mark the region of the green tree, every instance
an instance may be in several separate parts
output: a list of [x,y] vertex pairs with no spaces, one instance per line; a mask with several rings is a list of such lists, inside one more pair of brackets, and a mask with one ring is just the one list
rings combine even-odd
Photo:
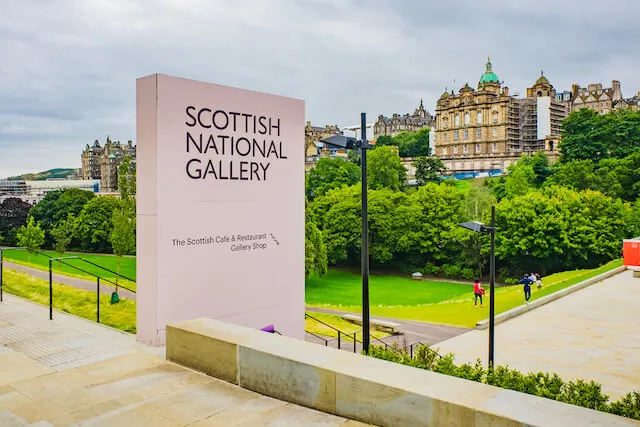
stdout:
[[112,252],[110,240],[110,235],[113,224],[114,211],[120,206],[119,200],[115,198],[106,196],[93,198],[89,202],[85,204],[77,218],[77,223],[75,237],[80,239],[83,250],[95,252],[107,253]]
[[45,247],[52,247],[53,238],[49,231],[61,221],[64,221],[69,215],[78,216],[86,203],[95,197],[93,192],[77,189],[65,189],[48,192],[43,199],[31,208],[30,214],[41,226],[45,233]]
[[572,160],[560,163],[555,167],[552,174],[545,183],[546,186],[558,185],[571,188],[575,190],[583,190],[595,187],[598,180],[595,170],[595,166],[592,160],[588,159],[582,160]]
[[10,197],[0,202],[0,235],[4,237],[3,243],[9,246],[13,246],[17,245],[17,240],[16,233],[18,228],[26,224],[31,204],[24,202],[18,198]]
[[112,221],[112,227],[109,235],[109,239],[114,255],[116,255],[116,293],[118,289],[121,261],[122,256],[131,254],[135,251],[136,241],[136,207],[135,203],[136,185],[136,171],[131,162],[131,158],[128,154],[119,166],[118,171],[118,188],[120,196],[117,202],[117,205],[113,211]]
[[393,138],[389,135],[381,135],[377,138],[375,146],[387,146],[394,145]]
[[601,115],[592,110],[586,108],[570,114],[562,123],[562,137],[560,147],[562,155],[561,161],[581,160],[590,159],[597,163],[606,158],[622,158],[637,152],[640,147],[640,111],[633,111],[629,109],[624,109]]
[[387,188],[393,190],[400,190],[406,181],[406,169],[403,165],[396,149],[388,146],[382,146],[371,150],[368,157],[368,186],[372,189]]
[[58,224],[52,228],[50,232],[54,242],[53,246],[56,251],[60,254],[64,254],[70,244],[75,232],[76,223],[76,219],[73,215],[69,215],[66,220],[58,222]]
[[323,158],[319,159],[314,168],[309,171],[306,182],[306,194],[309,200],[327,193],[330,189],[353,185],[360,181],[360,168],[354,163],[338,157],[339,158]]
[[44,244],[44,232],[36,222],[33,217],[30,217],[26,225],[20,227],[17,232],[18,245],[26,248],[28,252],[28,261],[30,264],[30,254],[35,252]]
[[509,167],[509,173],[505,178],[505,187],[506,197],[513,197],[525,194],[534,188],[536,176],[532,166],[527,164],[517,164]]
[[323,275],[327,273],[328,263],[327,250],[323,240],[321,232],[313,221],[307,219],[305,226],[305,279],[309,278],[310,275],[315,272],[319,275]]
[[561,134],[560,150],[562,154],[561,161],[565,161],[591,159],[596,162],[607,156],[607,146],[601,134],[602,128],[603,116],[590,109],[584,108],[578,111],[570,113],[568,117],[563,120]]
[[499,258],[513,274],[524,272],[538,271],[544,274],[569,269],[596,267],[619,256],[622,239],[629,236],[633,229],[625,222],[631,214],[631,206],[621,201],[590,190],[579,192],[564,187],[547,187],[540,191],[532,191],[517,197],[503,199],[496,209],[496,221],[499,231],[496,236],[496,253]]
[[418,185],[421,186],[429,182],[439,182],[440,176],[446,169],[445,165],[439,158],[422,156],[416,159],[413,164],[415,168],[415,175]]

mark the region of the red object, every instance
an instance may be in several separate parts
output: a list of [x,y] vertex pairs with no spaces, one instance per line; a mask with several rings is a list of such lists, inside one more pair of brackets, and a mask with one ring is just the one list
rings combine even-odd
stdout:
[[626,266],[640,266],[640,238],[636,238],[634,239],[627,239],[623,240],[623,264]]

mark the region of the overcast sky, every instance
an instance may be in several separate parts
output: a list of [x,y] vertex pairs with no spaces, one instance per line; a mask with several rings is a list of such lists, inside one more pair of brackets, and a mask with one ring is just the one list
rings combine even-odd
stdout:
[[457,90],[467,81],[475,88],[489,54],[496,73],[512,91],[523,94],[543,70],[557,90],[568,90],[573,83],[601,82],[609,87],[612,79],[621,80],[623,96],[629,97],[640,90],[640,2],[631,0],[518,0],[448,1],[280,0],[0,0],[0,177],[58,167],[80,167],[80,153],[86,144],[109,135],[120,142],[135,138],[135,79],[147,74],[163,73],[304,99],[306,103],[306,116],[314,125],[337,124],[341,126],[357,124],[363,110],[373,122],[378,114],[407,113],[415,108],[422,97],[427,109],[434,111],[436,101],[446,87]]

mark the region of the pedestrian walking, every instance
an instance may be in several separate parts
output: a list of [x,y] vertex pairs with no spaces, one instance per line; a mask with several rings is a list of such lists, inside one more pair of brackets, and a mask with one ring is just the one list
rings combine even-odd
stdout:
[[477,306],[478,298],[480,301],[480,306],[483,307],[483,296],[485,293],[485,289],[480,285],[480,281],[475,279],[474,284],[474,306]]
[[531,296],[531,286],[532,282],[529,275],[525,274],[523,278],[518,282],[523,285],[524,295],[525,299],[525,303],[528,304],[528,302]]
[[542,286],[542,282],[541,277],[539,273],[535,273],[536,279],[536,286],[539,290]]

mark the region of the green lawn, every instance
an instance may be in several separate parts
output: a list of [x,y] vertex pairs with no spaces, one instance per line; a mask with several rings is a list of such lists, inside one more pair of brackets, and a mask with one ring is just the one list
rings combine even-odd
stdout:
[[[417,281],[409,278],[389,275],[378,275],[372,274],[369,279],[370,297],[370,305],[375,306],[413,306],[422,304],[435,303],[460,297],[470,292],[472,288],[470,284],[464,284],[434,281]],[[313,306],[339,307],[344,306],[356,306],[361,305],[361,280],[360,275],[336,270],[330,270],[327,274],[321,277],[313,276],[306,281],[306,304]]]
[[[314,318],[309,318],[305,316],[305,330],[314,334],[328,337],[337,338],[338,332],[330,327],[323,324],[322,322],[335,328],[346,334],[351,334],[351,337],[347,336],[342,336],[341,338],[348,341],[353,341],[353,334],[358,332],[357,339],[362,340],[362,326],[344,320],[339,316],[317,312],[307,311],[306,313]],[[372,330],[371,335],[379,339],[390,335],[387,333],[375,330]]]
[[[31,254],[30,258],[25,250],[5,250],[2,255],[6,260],[30,266],[36,268],[48,271],[49,261],[49,257],[60,257],[59,253],[52,251],[41,251],[48,255]],[[65,253],[63,257],[79,256],[89,261],[116,272],[116,256],[107,254],[73,253]],[[88,272],[115,282],[115,274],[78,259],[62,260],[68,264],[72,265]],[[75,268],[54,261],[52,267],[55,272],[94,281],[95,277],[85,273]],[[136,280],[136,257],[121,257],[120,275]],[[135,283],[124,280],[121,284],[135,291]]]
[[[371,281],[370,291],[372,315],[402,319],[407,319],[465,327],[474,327],[477,321],[488,318],[488,301],[485,297],[484,307],[474,308],[472,287],[468,285],[425,281],[421,282],[396,277],[374,276]],[[337,310],[357,313],[361,312],[360,293],[360,275],[331,271],[323,278],[312,278],[307,281],[307,305],[320,306]],[[558,273],[543,278],[544,286],[540,289],[533,287],[531,301],[580,282],[622,265],[622,260],[615,260],[594,270],[577,270]],[[517,285],[496,289],[496,315],[524,304],[522,285]],[[340,305],[339,301],[350,301]]]
[[[96,322],[96,293],[82,290],[53,282],[53,306],[57,309]],[[5,269],[3,275],[4,291],[25,298],[40,304],[48,306],[49,302],[49,286],[48,281],[36,278],[25,273],[15,271],[11,269]],[[101,295],[100,308],[101,323],[131,333],[136,333],[136,301],[121,299],[117,304],[111,305],[109,295]],[[54,319],[56,314],[54,311]]]

